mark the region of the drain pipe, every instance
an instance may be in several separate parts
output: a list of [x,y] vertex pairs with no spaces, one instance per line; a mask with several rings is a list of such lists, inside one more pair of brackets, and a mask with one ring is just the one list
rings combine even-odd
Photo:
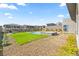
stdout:
[[78,50],[79,48],[79,4],[77,4],[76,8],[77,6],[76,11],[76,28],[77,32],[76,33],[77,44]]

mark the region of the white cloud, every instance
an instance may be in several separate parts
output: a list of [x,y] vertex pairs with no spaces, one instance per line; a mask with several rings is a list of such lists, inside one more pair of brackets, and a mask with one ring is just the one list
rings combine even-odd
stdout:
[[13,19],[13,17],[12,16],[8,16],[9,19]]
[[13,5],[11,5],[10,4],[9,9],[16,9],[17,11],[17,7]]
[[5,16],[10,19],[13,19],[13,15],[10,13],[4,13]]
[[0,8],[5,8],[17,10],[17,7],[13,5],[4,4],[0,3]]
[[26,6],[26,4],[24,3],[17,3],[17,5]]
[[66,3],[62,3],[61,2],[60,7],[66,6]]
[[60,15],[62,14],[58,15],[57,17],[62,18],[64,18],[64,15]]
[[33,12],[29,12],[29,14],[33,14]]
[[12,16],[12,14],[10,13],[6,13],[3,15],[8,16]]

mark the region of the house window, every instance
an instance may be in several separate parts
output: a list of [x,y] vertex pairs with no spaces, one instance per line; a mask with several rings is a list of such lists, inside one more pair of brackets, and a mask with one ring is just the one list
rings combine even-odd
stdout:
[[64,31],[68,31],[68,25],[64,25]]

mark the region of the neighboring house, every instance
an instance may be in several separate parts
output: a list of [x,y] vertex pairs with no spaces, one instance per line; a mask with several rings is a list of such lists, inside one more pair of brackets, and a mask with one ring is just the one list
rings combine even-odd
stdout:
[[3,24],[4,30],[4,32],[16,32],[19,31],[17,32],[21,31],[21,28],[23,28],[19,25],[15,24],[5,24],[4,26]]
[[53,23],[49,23],[48,25],[47,23],[46,30],[47,31],[62,31],[62,27],[58,24]]
[[42,31],[46,31],[46,26],[44,24],[42,27]]
[[10,32],[8,33],[16,32],[20,32],[33,31],[42,31],[43,26],[36,26],[28,25],[24,25],[12,24],[5,24],[4,26],[3,24],[4,30],[4,32]]
[[58,22],[57,25],[61,32],[63,30],[62,27],[63,29],[62,22]]
[[23,28],[22,27],[23,31],[25,28],[25,31],[42,31],[42,27],[44,26],[38,26],[34,25],[36,26],[30,25],[24,25],[22,26]]
[[72,20],[69,18],[67,18],[63,20],[63,31],[67,33],[76,33],[76,23]]
[[7,24],[3,25],[3,28],[4,32],[11,33],[15,32],[13,33],[17,32],[21,32],[32,31],[61,31],[62,29],[61,25],[60,27],[61,24],[60,23],[58,24],[50,23],[48,24],[46,25],[48,26],[42,25],[43,26],[34,25],[36,26],[30,25],[24,25],[12,24]]

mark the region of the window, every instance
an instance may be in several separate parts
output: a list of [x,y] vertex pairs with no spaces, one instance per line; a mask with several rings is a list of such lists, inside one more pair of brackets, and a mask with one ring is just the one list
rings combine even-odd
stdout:
[[68,31],[68,25],[64,25],[64,31]]

